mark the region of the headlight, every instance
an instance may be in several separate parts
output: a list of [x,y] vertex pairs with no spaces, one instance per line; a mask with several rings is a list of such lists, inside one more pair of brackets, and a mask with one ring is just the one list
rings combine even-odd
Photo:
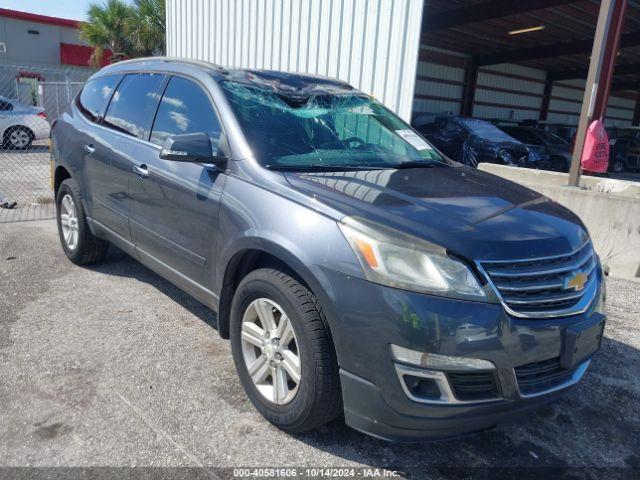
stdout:
[[402,289],[425,293],[477,300],[486,298],[485,292],[468,266],[460,261],[448,256],[444,248],[377,224],[360,219],[348,217],[337,224],[350,244],[361,264],[367,279],[376,283]]

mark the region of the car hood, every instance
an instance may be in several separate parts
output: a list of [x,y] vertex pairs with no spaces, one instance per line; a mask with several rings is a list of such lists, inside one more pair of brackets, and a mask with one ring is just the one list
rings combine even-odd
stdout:
[[433,167],[422,168],[310,173],[284,173],[285,178],[293,188],[346,215],[363,217],[441,245],[450,251],[469,259],[481,260],[537,257],[565,253],[581,246],[587,237],[586,230],[576,215],[564,207],[531,190],[488,173],[465,167]]

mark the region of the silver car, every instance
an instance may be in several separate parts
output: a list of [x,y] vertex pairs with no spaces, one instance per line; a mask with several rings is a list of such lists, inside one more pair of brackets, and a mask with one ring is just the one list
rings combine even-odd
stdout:
[[50,134],[50,126],[44,108],[26,105],[15,100],[0,96],[0,138],[4,147],[16,150],[23,150],[29,148],[34,140],[48,139]]

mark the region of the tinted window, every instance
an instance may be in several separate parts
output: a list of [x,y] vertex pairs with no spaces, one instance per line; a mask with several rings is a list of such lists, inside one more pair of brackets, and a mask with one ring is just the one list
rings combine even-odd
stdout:
[[172,77],[162,98],[156,117],[150,141],[161,146],[169,135],[197,133],[204,133],[210,136],[214,152],[217,150],[221,129],[216,113],[207,94],[195,82],[178,77]]
[[104,123],[109,127],[144,140],[148,139],[149,133],[160,95],[160,88],[164,78],[163,74],[146,74],[132,74],[125,76],[113,96],[106,113]]
[[101,113],[118,81],[122,77],[113,75],[98,78],[90,81],[84,86],[78,98],[77,105],[84,114],[92,120],[95,121]]
[[9,111],[13,110],[13,106],[11,103],[4,101],[0,101],[0,111]]

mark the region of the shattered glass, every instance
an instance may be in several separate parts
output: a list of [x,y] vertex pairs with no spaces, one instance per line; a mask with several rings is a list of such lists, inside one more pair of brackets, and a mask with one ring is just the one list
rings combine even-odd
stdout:
[[339,84],[315,83],[304,83],[296,85],[284,85],[278,80],[261,79],[260,82],[222,81],[222,86],[256,158],[265,166],[276,169],[317,168],[391,168],[408,162],[443,163],[443,157],[393,113],[371,98]]

